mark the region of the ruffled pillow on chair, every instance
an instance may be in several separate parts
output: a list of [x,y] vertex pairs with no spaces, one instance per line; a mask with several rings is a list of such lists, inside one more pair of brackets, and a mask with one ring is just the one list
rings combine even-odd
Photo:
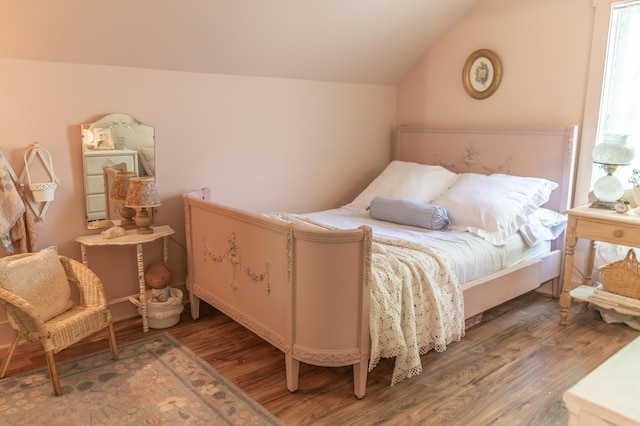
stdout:
[[44,322],[73,307],[70,288],[66,273],[59,259],[56,247],[50,247],[29,255],[20,255],[10,256],[0,259],[0,286],[28,301],[40,314]]

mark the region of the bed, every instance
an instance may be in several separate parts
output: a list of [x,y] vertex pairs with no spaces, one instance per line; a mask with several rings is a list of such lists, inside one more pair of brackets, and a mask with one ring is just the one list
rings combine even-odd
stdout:
[[[199,318],[199,300],[205,301],[284,352],[287,388],[292,392],[298,389],[299,362],[322,366],[353,366],[354,392],[357,399],[365,396],[367,374],[382,357],[396,357],[392,384],[421,372],[420,355],[432,349],[440,351],[464,336],[465,322],[500,304],[551,281],[556,296],[561,275],[563,252],[562,224],[556,223],[554,235],[538,240],[526,237],[530,225],[541,211],[558,216],[571,204],[578,126],[543,128],[480,128],[400,126],[392,145],[392,161],[382,173],[348,205],[327,211],[304,214],[277,213],[261,215],[212,202],[207,188],[184,195],[188,270],[187,286],[193,319]],[[384,218],[374,217],[374,201],[379,205],[409,203],[410,207],[443,213],[432,224],[445,227],[428,230],[414,224],[384,217],[385,209],[376,208]],[[517,182],[515,199],[495,204],[478,214],[473,208],[475,200],[500,200],[492,191],[494,184],[499,192]],[[463,268],[464,258],[478,257],[486,269]],[[464,222],[467,210],[491,225]],[[416,191],[415,179],[430,181],[425,192]],[[421,240],[427,234],[439,242],[428,248]],[[500,222],[514,210],[521,221]],[[457,247],[477,246],[468,257]],[[403,182],[398,183],[399,170],[404,170]],[[411,261],[404,262],[407,251],[411,251]],[[446,248],[451,238],[455,248]],[[495,258],[493,265],[485,259]]]

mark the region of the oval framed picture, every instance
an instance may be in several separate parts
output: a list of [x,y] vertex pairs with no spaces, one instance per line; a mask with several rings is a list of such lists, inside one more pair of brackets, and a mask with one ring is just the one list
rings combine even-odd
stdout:
[[499,58],[493,51],[486,49],[480,49],[473,52],[466,60],[463,70],[463,84],[466,92],[472,97],[479,99],[483,99],[492,95],[497,89],[500,84],[502,75],[501,64]]

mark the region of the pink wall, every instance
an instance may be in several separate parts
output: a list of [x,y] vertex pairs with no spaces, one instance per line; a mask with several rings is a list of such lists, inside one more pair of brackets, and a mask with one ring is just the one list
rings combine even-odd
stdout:
[[[585,116],[588,82],[591,97],[599,97],[604,54],[601,48],[592,53],[592,39],[594,35],[594,0],[482,0],[430,47],[398,86],[397,124],[479,125],[534,126],[562,126],[578,124],[582,129],[596,128],[598,99],[592,102],[597,106]],[[462,70],[468,56],[477,49],[491,49],[501,58],[503,76],[501,85],[492,96],[483,100],[477,100],[467,95],[462,85]],[[585,203],[591,184],[592,165],[590,154],[594,143],[592,130],[580,144],[579,160],[576,183],[575,205]],[[609,0],[595,0],[600,6],[603,23],[597,27],[596,39],[600,45],[606,37]],[[587,248],[581,241],[576,252],[576,267],[584,270]],[[600,80],[594,77],[600,70]]]
[[[157,180],[163,203],[158,212],[158,224],[170,224],[177,232],[169,247],[175,285],[185,283],[184,218],[181,194],[208,185],[215,200],[259,212],[276,210],[307,211],[334,207],[349,201],[389,162],[389,143],[395,116],[396,87],[330,83],[298,80],[198,74],[125,68],[0,59],[0,114],[3,118],[0,128],[0,147],[18,174],[23,170],[22,154],[34,141],[38,141],[52,153],[55,171],[61,182],[44,222],[38,225],[39,238],[36,249],[56,245],[61,253],[80,260],[80,248],[73,238],[93,232],[85,230],[84,215],[80,125],[112,112],[127,113],[156,128]],[[90,265],[104,281],[110,299],[136,293],[137,283],[134,247],[89,248]],[[116,318],[137,315],[132,304],[126,302],[113,306]],[[0,345],[6,343],[10,334],[4,311],[0,315]],[[150,261],[160,257],[160,244],[145,249],[145,255]]]
[[[564,125],[581,124],[582,120],[590,50],[593,13],[592,0],[481,0],[468,14],[449,29],[423,56],[398,87],[398,124],[410,124],[521,125]],[[467,95],[462,84],[462,69],[468,56],[474,51],[483,48],[494,50],[501,59],[503,74],[501,85],[490,98],[477,100]]]
[[[185,273],[184,232],[181,193],[209,185],[216,200],[260,212],[275,210],[306,211],[333,207],[351,200],[389,160],[389,142],[394,124],[535,125],[582,125],[591,42],[593,13],[592,0],[482,0],[460,21],[450,28],[424,55],[398,87],[345,84],[297,80],[200,74],[0,59],[0,113],[4,119],[0,131],[0,147],[20,173],[23,151],[38,139],[52,153],[56,171],[62,182],[44,224],[40,224],[38,248],[56,244],[62,253],[79,260],[80,250],[73,238],[89,233],[83,226],[82,179],[79,125],[111,112],[124,112],[156,127],[158,182],[164,205],[159,209],[159,223],[172,225],[177,233],[169,248],[175,283],[183,284]],[[492,97],[479,101],[468,96],[462,86],[462,68],[469,54],[479,48],[493,49],[501,58],[504,76],[501,85]],[[104,279],[110,299],[134,293],[137,287],[133,249],[95,249],[89,253],[92,268]],[[0,312],[0,345],[6,343],[8,326]],[[116,308],[119,318],[136,314],[125,302]],[[149,257],[158,256],[160,251],[149,248]]]

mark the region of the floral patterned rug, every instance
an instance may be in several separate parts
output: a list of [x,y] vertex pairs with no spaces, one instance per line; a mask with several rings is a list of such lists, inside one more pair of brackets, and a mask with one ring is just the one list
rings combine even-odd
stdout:
[[247,424],[254,425],[282,425],[279,420],[166,332],[139,341],[119,346],[120,360],[112,360],[109,349],[85,357],[57,364],[63,394],[59,397],[54,396],[47,368],[0,379],[0,423],[11,425],[187,425]]

